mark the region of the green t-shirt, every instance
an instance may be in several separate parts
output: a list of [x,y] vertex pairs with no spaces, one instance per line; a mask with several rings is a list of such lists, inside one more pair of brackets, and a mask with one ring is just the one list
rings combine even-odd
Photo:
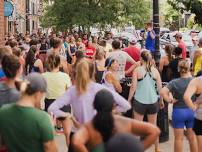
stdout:
[[29,107],[25,107],[19,106],[15,104],[4,105],[0,110],[0,133],[2,136],[10,152],[43,152],[43,143],[54,139],[53,128],[49,119],[48,114],[43,111],[33,108]]

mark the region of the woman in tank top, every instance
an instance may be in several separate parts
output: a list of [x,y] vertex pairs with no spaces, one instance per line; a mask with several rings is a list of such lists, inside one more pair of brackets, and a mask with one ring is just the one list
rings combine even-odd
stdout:
[[160,61],[159,70],[161,74],[162,82],[169,82],[171,79],[171,70],[169,64],[172,59],[172,53],[173,47],[171,45],[167,45],[166,44],[165,49],[166,56],[161,57]]
[[[158,71],[153,65],[153,59],[151,54],[147,50],[143,50],[141,54],[141,61],[142,65],[140,67],[136,68],[133,74],[132,84],[130,89],[128,101],[133,103],[135,119],[140,120],[138,121],[143,121],[144,115],[147,115],[148,121],[149,123],[157,125],[156,124],[157,119],[157,115],[159,108],[159,97],[158,92],[162,87],[161,79],[160,75]],[[155,144],[155,151],[157,152],[161,151],[159,149],[159,144],[158,139]],[[163,101],[161,98],[160,103],[162,107],[164,106]]]
[[116,76],[116,73],[118,69],[118,64],[117,60],[111,58],[107,58],[105,62],[105,66],[106,70],[103,74],[102,83],[104,85],[112,90],[116,91],[116,92],[120,93],[122,92],[122,88],[120,83]]
[[69,40],[69,42],[67,54],[67,61],[70,65],[71,64],[75,62],[75,55],[77,48],[75,41],[75,39],[72,35]]
[[104,71],[106,70],[105,67],[105,54],[104,50],[100,49],[97,49],[95,57],[96,61],[95,59],[95,79],[97,83],[101,83]]

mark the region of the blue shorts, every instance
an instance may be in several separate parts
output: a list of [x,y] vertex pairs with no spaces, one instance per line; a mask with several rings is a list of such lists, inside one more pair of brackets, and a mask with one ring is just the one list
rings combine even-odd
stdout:
[[185,128],[183,127],[189,128],[193,128],[194,122],[194,111],[190,110],[192,109],[184,108],[173,108],[172,119],[173,128]]

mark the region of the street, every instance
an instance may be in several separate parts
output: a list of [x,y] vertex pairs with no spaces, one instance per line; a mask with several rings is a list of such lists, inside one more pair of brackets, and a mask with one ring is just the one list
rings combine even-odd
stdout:
[[[173,130],[170,126],[170,130],[169,130],[170,132],[169,141],[160,144],[161,150],[163,152],[169,152],[173,151],[174,139]],[[58,152],[66,152],[67,150],[66,143],[65,145],[65,140],[63,135],[56,135],[56,141],[58,148]],[[185,136],[184,140],[184,144],[183,142],[184,149],[183,152],[189,152],[189,145],[187,140]],[[150,149],[145,152],[154,152],[154,147],[151,147]]]

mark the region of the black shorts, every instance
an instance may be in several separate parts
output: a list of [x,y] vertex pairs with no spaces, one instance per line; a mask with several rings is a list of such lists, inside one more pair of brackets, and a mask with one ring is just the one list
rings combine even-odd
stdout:
[[[49,99],[45,98],[45,109],[44,109],[47,113],[49,106],[56,100],[54,99]],[[69,105],[67,106],[65,106],[60,109],[61,110],[64,112],[72,113],[71,112],[71,106]],[[60,117],[56,119],[63,121],[62,120],[66,119],[64,117]]]
[[157,102],[153,104],[143,104],[135,100],[133,102],[133,107],[134,111],[141,115],[146,115],[144,114],[149,115],[150,115],[158,113],[159,109],[159,103]]
[[202,121],[195,118],[194,123],[194,125],[193,129],[196,135],[198,136],[202,135]]

